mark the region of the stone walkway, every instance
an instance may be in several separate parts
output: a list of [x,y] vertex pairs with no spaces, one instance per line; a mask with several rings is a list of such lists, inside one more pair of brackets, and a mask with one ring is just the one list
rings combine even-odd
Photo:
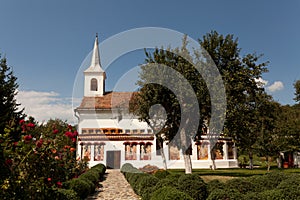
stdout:
[[141,198],[137,195],[136,195],[128,182],[120,171],[121,170],[111,169],[107,169],[105,174],[104,177],[105,180],[100,183],[104,186],[103,187],[93,195],[87,198],[87,200],[95,200],[99,199],[110,200],[140,200]]

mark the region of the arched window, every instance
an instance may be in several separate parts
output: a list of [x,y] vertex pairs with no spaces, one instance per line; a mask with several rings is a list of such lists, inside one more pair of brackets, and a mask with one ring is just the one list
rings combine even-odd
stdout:
[[91,91],[97,91],[98,90],[97,79],[96,78],[92,78],[91,81],[91,85],[89,86],[91,86],[90,90],[91,88]]

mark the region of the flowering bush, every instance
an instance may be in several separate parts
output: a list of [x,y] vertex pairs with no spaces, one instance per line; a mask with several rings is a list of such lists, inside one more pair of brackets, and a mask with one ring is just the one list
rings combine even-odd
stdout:
[[[78,134],[74,127],[60,120],[49,120],[47,124],[43,125],[38,125],[33,118],[19,120],[17,129],[8,126],[3,134],[0,133],[0,137],[1,149],[3,152],[4,165],[5,179],[0,182],[1,188],[0,199],[44,199],[53,197],[53,191],[56,191],[63,186],[63,182],[79,176],[86,168],[86,163],[81,161],[76,161],[76,144]],[[15,134],[19,134],[19,137],[11,137]]]

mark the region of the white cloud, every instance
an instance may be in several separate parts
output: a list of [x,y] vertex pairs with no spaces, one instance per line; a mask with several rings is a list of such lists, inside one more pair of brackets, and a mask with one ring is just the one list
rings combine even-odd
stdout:
[[255,79],[256,83],[257,83],[258,87],[263,87],[267,85],[268,83],[268,81],[261,78],[257,78],[259,79]]
[[274,92],[279,91],[283,89],[284,89],[284,84],[280,81],[276,81],[271,85],[266,88],[271,92]]
[[66,120],[70,123],[75,123],[76,121],[73,115],[72,103],[71,98],[62,98],[58,93],[54,92],[49,92],[29,91],[18,91],[18,95],[16,96],[17,102],[21,104],[21,108],[25,107],[25,114],[32,116],[39,122],[47,121],[52,118],[53,119],[57,118],[59,119]]

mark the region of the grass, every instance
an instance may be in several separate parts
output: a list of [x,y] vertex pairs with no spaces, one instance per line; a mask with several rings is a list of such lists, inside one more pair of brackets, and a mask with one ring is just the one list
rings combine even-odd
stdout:
[[[218,169],[214,170],[206,169],[193,169],[193,173],[196,173],[200,175],[201,176],[217,176],[236,177],[247,177],[255,175],[262,175],[268,173],[267,169],[265,168],[256,168],[252,170],[248,169],[240,168],[235,168],[233,169]],[[275,171],[282,171],[286,173],[300,173],[300,168],[283,169],[279,169],[276,167],[272,167],[270,171],[270,172]],[[184,173],[184,169],[170,169],[169,171],[172,173]]]

